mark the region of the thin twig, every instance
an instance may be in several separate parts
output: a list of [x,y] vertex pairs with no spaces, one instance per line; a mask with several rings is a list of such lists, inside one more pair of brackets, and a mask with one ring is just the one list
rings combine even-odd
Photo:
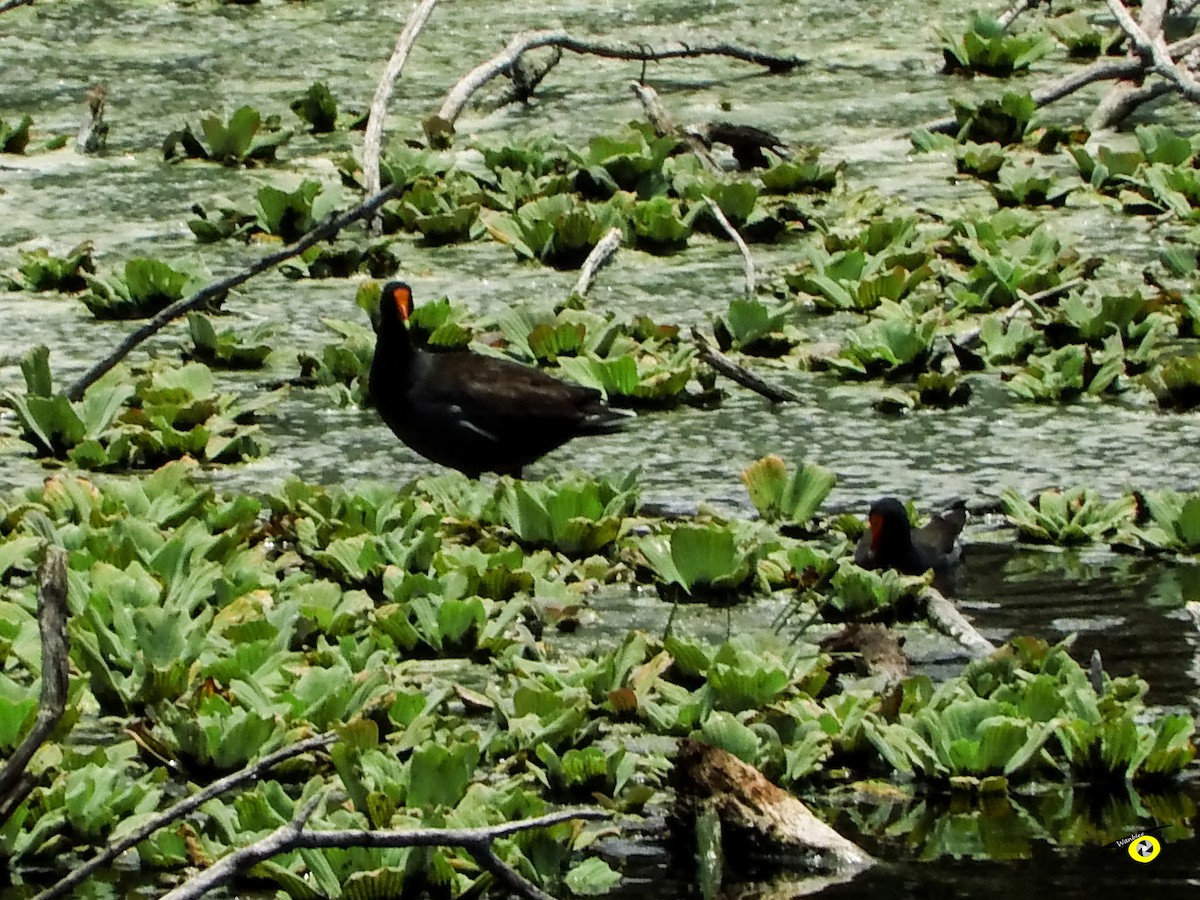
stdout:
[[34,4],[35,0],[5,0],[5,2],[0,3],[0,14],[23,6]]
[[[69,639],[67,633],[68,606],[67,553],[61,547],[46,545],[44,558],[38,572],[38,612],[42,657],[42,684],[37,717],[31,730],[0,771],[0,798],[6,798],[22,784],[32,788],[32,780],[24,778],[26,767],[36,752],[51,734],[65,711],[69,680]],[[6,804],[6,813],[10,815],[20,802]]]
[[64,896],[98,870],[163,827],[188,816],[209,800],[241,784],[256,779],[279,763],[309,751],[326,748],[337,741],[337,735],[331,732],[306,739],[265,756],[251,765],[211,783],[202,790],[160,813],[120,840],[109,845],[100,853],[36,896],[33,900],[52,900]]
[[611,259],[619,248],[624,234],[619,227],[613,227],[605,234],[588,255],[581,268],[579,276],[573,290],[574,294],[585,296],[589,290],[595,276]]
[[754,262],[748,247],[740,235],[722,211],[719,206],[711,197],[705,196],[704,199],[712,213],[727,234],[738,248],[743,258],[745,285],[745,296],[749,299],[754,298],[756,275]]
[[354,830],[304,831],[304,823],[295,819],[253,844],[232,852],[194,878],[164,896],[160,900],[195,900],[210,890],[227,883],[240,872],[276,855],[298,849],[344,849],[350,847],[388,848],[411,847],[462,847],[475,856],[478,862],[517,894],[530,900],[553,900],[504,863],[501,868],[494,868],[486,851],[496,839],[530,829],[545,827],[572,820],[601,820],[611,818],[611,813],[596,809],[576,809],[487,827],[456,829],[427,828],[393,831],[358,831]]
[[382,147],[382,139],[388,104],[395,84],[401,74],[411,50],[437,4],[437,0],[421,0],[410,16],[398,39],[394,50],[377,85],[370,109],[364,139],[363,157],[364,175],[367,192],[374,194],[380,190],[380,159]]
[[425,121],[427,134],[433,126],[450,131],[473,94],[491,80],[507,71],[525,52],[542,47],[553,46],[576,53],[593,55],[613,59],[646,61],[718,55],[765,67],[771,73],[788,72],[804,63],[796,56],[778,56],[723,42],[693,46],[680,42],[656,48],[645,45],[610,42],[579,38],[560,30],[524,31],[514,35],[501,53],[471,70],[449,91],[437,113]]
[[258,260],[239,273],[208,285],[191,295],[164,309],[124,339],[111,354],[95,365],[71,385],[67,393],[68,399],[79,400],[87,389],[120,362],[136,347],[175,319],[287,260],[300,254],[320,241],[331,238],[347,226],[370,215],[397,193],[398,185],[390,185],[346,212],[332,215],[292,244],[277,252]]
[[1024,12],[1038,5],[1041,0],[1017,0],[1005,12],[1000,15],[997,21],[1002,29],[1007,30],[1014,21]]
[[794,402],[800,399],[798,395],[784,388],[772,385],[743,367],[735,363],[710,344],[694,326],[691,332],[692,338],[700,359],[725,376],[774,403],[781,402]]

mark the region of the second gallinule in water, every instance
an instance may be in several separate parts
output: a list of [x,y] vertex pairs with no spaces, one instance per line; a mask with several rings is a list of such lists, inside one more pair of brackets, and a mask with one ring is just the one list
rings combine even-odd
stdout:
[[862,536],[855,550],[855,563],[865,568],[891,568],[905,574],[918,575],[931,569],[939,573],[947,571],[958,562],[962,551],[957,541],[965,523],[966,515],[965,503],[960,500],[944,513],[932,516],[929,523],[917,530],[911,527],[905,507],[897,498],[887,497],[874,502],[869,513],[869,531]]
[[376,326],[377,340],[370,373],[371,392],[381,416],[401,441],[427,459],[457,469],[473,479],[485,471],[521,477],[523,467],[575,437],[613,432],[621,427],[632,414],[610,408],[597,390],[563,381],[512,361],[465,351],[434,352],[416,345],[407,327],[413,306],[412,291],[405,283],[393,282],[383,287]]

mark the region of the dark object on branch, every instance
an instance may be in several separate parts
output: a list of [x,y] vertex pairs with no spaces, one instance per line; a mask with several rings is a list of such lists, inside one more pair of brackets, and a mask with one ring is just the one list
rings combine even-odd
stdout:
[[88,154],[102,151],[106,144],[109,128],[104,119],[107,95],[107,87],[103,84],[97,84],[84,95],[88,105],[88,113],[81,126],[76,138],[75,145],[77,152]]
[[524,467],[575,437],[610,433],[623,427],[632,415],[609,407],[595,389],[561,381],[535,369],[511,361],[463,350],[438,353],[415,345],[407,323],[413,308],[411,289],[405,283],[391,282],[382,291],[376,327],[377,341],[370,374],[371,391],[382,418],[405,445],[430,460],[456,469],[475,479],[484,471],[521,477]]
[[697,806],[711,802],[719,817],[725,859],[764,860],[818,872],[854,873],[873,865],[874,861],[866,852],[822,822],[798,799],[769,782],[759,771],[726,751],[686,738],[681,742],[672,777],[684,817],[692,814]]
[[768,131],[754,126],[720,122],[687,125],[683,131],[700,140],[709,150],[715,142],[729,145],[740,170],[768,167],[772,163],[763,151],[768,150],[783,159],[790,159],[792,155],[783,139]]
[[957,541],[966,520],[965,501],[958,501],[946,512],[932,517],[929,523],[918,529],[912,529],[904,506],[897,498],[888,497],[874,502],[869,513],[869,531],[862,536],[855,550],[855,564],[870,569],[890,568],[909,575],[919,575],[931,569],[937,572],[947,571],[957,563],[961,555],[961,547]]
[[206,286],[194,294],[175,303],[160,312],[124,339],[111,354],[90,369],[70,386],[66,395],[69,400],[79,401],[87,389],[122,360],[135,348],[175,319],[191,311],[198,309],[252,278],[303,252],[321,241],[332,238],[349,225],[372,214],[381,206],[400,192],[401,184],[390,185],[344,213],[332,215],[292,244],[275,253],[260,259],[236,274]]
[[798,395],[786,389],[770,384],[745,368],[735,363],[710,344],[694,327],[692,337],[700,359],[728,378],[764,397],[773,403],[784,402],[795,402],[800,399]]
[[69,680],[69,640],[67,632],[68,609],[67,554],[62,548],[48,545],[38,573],[38,612],[42,657],[42,689],[36,721],[29,733],[0,770],[0,825],[4,824],[21,803],[36,782],[26,774],[26,767],[40,746],[49,738],[65,711]]

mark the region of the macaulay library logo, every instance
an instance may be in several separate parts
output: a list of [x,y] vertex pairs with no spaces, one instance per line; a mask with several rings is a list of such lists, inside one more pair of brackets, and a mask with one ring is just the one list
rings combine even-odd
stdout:
[[1144,864],[1149,863],[1158,857],[1162,848],[1160,841],[1151,835],[1150,832],[1163,830],[1166,826],[1160,826],[1155,828],[1142,830],[1126,837],[1121,838],[1106,846],[1113,848],[1124,848],[1133,861]]

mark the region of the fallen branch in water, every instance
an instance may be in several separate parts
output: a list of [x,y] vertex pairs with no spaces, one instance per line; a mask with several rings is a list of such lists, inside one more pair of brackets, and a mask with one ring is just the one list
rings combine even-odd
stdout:
[[550,56],[540,64],[531,63],[523,57],[515,62],[507,72],[511,82],[510,87],[503,92],[496,102],[496,109],[518,102],[527,104],[544,78],[555,68],[562,58],[562,48],[554,47]]
[[120,362],[136,347],[174,320],[285,261],[298,255],[319,242],[331,238],[353,222],[368,217],[398,193],[398,185],[393,184],[373,195],[346,212],[330,216],[292,244],[277,252],[258,260],[240,272],[206,286],[190,296],[175,303],[161,311],[125,338],[112,353],[91,368],[70,386],[66,394],[69,400],[79,401],[87,389]]
[[573,289],[573,293],[584,297],[589,290],[593,280],[598,271],[609,262],[619,248],[624,234],[619,227],[613,227],[605,234],[588,255],[581,268],[579,276]]
[[240,873],[279,854],[299,849],[343,849],[351,847],[390,848],[413,847],[461,847],[471,854],[477,863],[513,894],[531,900],[555,900],[552,896],[543,891],[498,857],[492,846],[497,839],[531,829],[545,827],[572,820],[599,820],[611,818],[611,813],[596,809],[566,810],[551,814],[487,827],[455,829],[417,828],[398,831],[377,830],[373,831],[307,831],[305,825],[322,798],[320,793],[301,808],[293,820],[255,843],[231,853],[200,874],[164,896],[160,900],[195,900],[214,888],[227,884]]
[[710,344],[694,326],[691,332],[692,338],[700,359],[721,374],[774,403],[781,402],[795,402],[800,399],[798,395],[786,389],[772,385],[745,368],[735,363]]
[[394,50],[376,88],[368,116],[363,149],[363,164],[365,185],[368,193],[377,193],[380,189],[380,160],[382,149],[382,139],[388,104],[395,84],[402,72],[412,48],[437,4],[437,0],[422,0],[410,16],[398,39]]
[[573,36],[562,30],[523,31],[513,36],[502,52],[472,69],[449,91],[437,113],[427,118],[424,123],[425,131],[431,142],[439,138],[447,139],[453,133],[454,125],[471,97],[488,82],[512,68],[525,52],[544,47],[555,47],[575,53],[623,60],[650,61],[718,55],[764,67],[771,73],[787,72],[799,67],[804,61],[797,57],[770,54],[724,42],[691,46],[683,41],[656,48],[644,45],[609,42]]
[[279,763],[312,750],[325,749],[337,741],[337,735],[330,732],[309,738],[274,752],[239,771],[212,782],[208,786],[160,813],[120,840],[109,845],[99,854],[76,868],[72,872],[38,895],[32,900],[55,900],[66,895],[99,869],[109,864],[123,853],[140,843],[158,830],[193,813],[209,800],[239,785],[256,779]]
[[51,734],[65,712],[69,681],[69,638],[67,632],[68,609],[67,554],[61,547],[46,545],[44,560],[38,570],[38,618],[41,641],[42,663],[41,693],[36,720],[29,733],[0,770],[0,825],[4,824],[33,787],[34,781],[26,774],[26,768],[34,755]]
[[931,587],[927,587],[918,598],[924,606],[927,619],[935,629],[957,641],[974,658],[982,658],[988,656],[996,650],[996,646],[982,636],[957,608],[938,591]]
[[716,202],[712,198],[705,196],[704,199],[713,215],[726,233],[736,245],[742,255],[743,261],[745,284],[745,295],[747,299],[752,299],[755,294],[756,271],[754,263],[748,247],[738,232],[730,222]]
[[33,4],[36,0],[5,0],[5,2],[0,3],[0,14],[24,6]]

